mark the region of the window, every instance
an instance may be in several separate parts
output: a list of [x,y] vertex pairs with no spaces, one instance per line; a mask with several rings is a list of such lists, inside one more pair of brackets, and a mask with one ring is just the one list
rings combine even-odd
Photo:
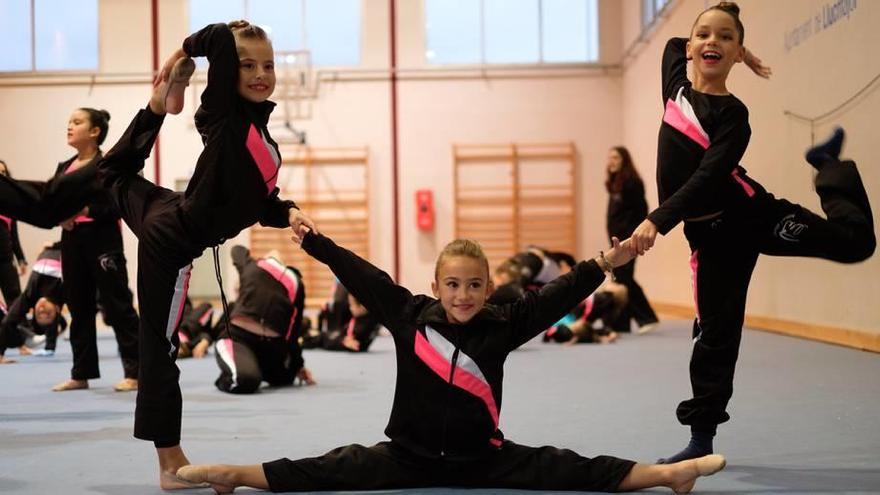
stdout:
[[425,0],[426,30],[426,60],[433,64],[522,64],[594,62],[598,60],[598,13],[597,0]]
[[70,2],[66,0],[0,0],[0,65],[0,71],[27,71],[96,70],[98,66],[98,7],[97,0]]
[[662,10],[669,1],[670,0],[642,0],[642,26],[646,27],[652,24]]
[[190,0],[190,31],[195,32],[208,24],[239,19],[246,19],[266,30],[272,39],[275,51],[310,50],[313,65],[330,66],[341,66],[358,65],[360,61],[360,0]]

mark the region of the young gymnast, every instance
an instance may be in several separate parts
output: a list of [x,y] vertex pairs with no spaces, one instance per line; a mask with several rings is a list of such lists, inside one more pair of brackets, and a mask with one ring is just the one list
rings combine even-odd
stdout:
[[61,313],[64,301],[61,260],[61,243],[55,243],[42,251],[33,266],[25,290],[9,307],[7,313],[0,321],[0,363],[12,362],[4,357],[5,349],[22,346],[26,340],[20,327],[26,322],[28,312],[33,312],[31,330],[36,334],[45,336],[45,348],[35,353],[40,356],[49,356],[54,355],[59,328],[62,332],[67,324]]
[[253,259],[245,246],[236,245],[231,249],[231,256],[239,275],[239,293],[229,317],[230,327],[222,332],[215,346],[217,363],[221,371],[214,384],[220,391],[237,394],[251,394],[257,392],[262,382],[266,381],[272,386],[292,385],[297,378],[310,385],[316,384],[310,371],[305,367],[299,340],[302,333],[302,325],[305,297],[305,289],[299,271],[283,264],[274,257]]
[[493,289],[487,300],[487,304],[501,305],[511,303],[516,301],[523,296],[524,292],[521,282],[522,277],[521,272],[521,267],[511,259],[507,259],[496,267],[492,274]]
[[[273,46],[263,30],[244,21],[210,25],[185,39],[182,46],[170,56],[157,77],[150,103],[137,114],[120,140],[98,165],[104,185],[111,189],[126,223],[138,238],[138,292],[141,315],[141,370],[135,417],[134,436],[154,443],[159,461],[159,483],[162,490],[192,487],[174,477],[177,469],[189,463],[180,444],[182,400],[179,384],[179,370],[175,364],[179,342],[177,332],[193,259],[209,246],[216,246],[256,222],[278,228],[302,224],[304,218],[292,201],[279,200],[276,183],[280,162],[279,152],[266,127],[274,104],[268,100],[275,87]],[[166,113],[177,114],[183,109],[185,89],[196,65],[190,57],[208,57],[208,78],[194,122],[205,144],[185,193],[176,193],[147,181],[139,174],[159,132]]]
[[[16,218],[0,215],[0,289],[7,304],[11,305],[21,292],[19,276],[26,274],[27,264],[19,239]],[[0,160],[0,175],[10,177],[8,166],[5,161]]]
[[334,351],[367,352],[380,331],[380,324],[376,317],[352,295],[346,292],[346,299],[345,310],[348,314],[348,319],[335,326],[331,326],[330,322],[334,320],[334,316],[323,311],[318,316],[318,327],[320,334],[316,347],[320,347],[326,350]]
[[[731,69],[737,62],[745,62],[758,76],[769,77],[771,71],[743,45],[744,29],[736,3],[722,2],[702,12],[695,21],[689,39],[672,38],[667,44],[663,57],[662,94],[666,107],[659,136],[657,181],[661,203],[634,232],[632,240],[639,254],[651,248],[658,232],[665,235],[682,220],[690,247],[696,314],[690,372],[693,397],[677,406],[678,421],[691,427],[691,440],[683,450],[661,461],[674,462],[711,454],[717,426],[730,418],[726,408],[733,391],[733,378],[741,337],[747,290],[759,254],[816,257],[844,263],[862,262],[873,254],[876,245],[870,204],[855,163],[838,159],[844,139],[843,129],[837,129],[831,138],[807,151],[806,159],[818,172],[814,183],[827,219],[769,193],[738,165],[750,138],[747,107],[728,91],[726,83]],[[693,61],[693,82],[687,79],[687,60]]]
[[180,343],[178,351],[178,359],[191,357],[199,359],[205,356],[209,347],[217,338],[212,324],[214,313],[213,307],[209,302],[204,302],[194,307],[188,296],[184,302],[184,309],[178,329],[178,336]]
[[[601,286],[551,327],[545,331],[542,340],[546,342],[552,342],[570,345],[578,343],[595,343],[606,344],[615,342],[618,338],[618,333],[610,327],[610,323],[615,320],[626,305],[628,300],[626,286],[606,280]],[[558,252],[549,254],[558,262],[562,274],[568,273],[576,267],[577,263],[574,257],[567,253]],[[596,321],[601,321],[602,328],[593,328]],[[631,261],[617,268],[625,268],[630,265]],[[615,268],[615,280],[618,272]]]
[[[96,330],[97,294],[100,293],[101,304],[107,321],[113,329],[123,367],[124,378],[112,387],[117,391],[132,391],[137,389],[138,369],[138,316],[133,307],[133,297],[128,285],[128,279],[119,214],[108,191],[98,187],[96,174],[92,173],[92,183],[88,187],[92,192],[78,213],[61,222],[62,229],[61,246],[65,299],[71,315],[70,333],[73,362],[70,378],[54,386],[53,391],[65,391],[89,388],[89,380],[100,377]],[[59,164],[51,183],[82,168],[95,168],[102,155],[100,146],[107,136],[110,116],[106,111],[80,107],[71,114],[67,129],[67,144],[77,150],[75,156]]]
[[[622,145],[610,148],[607,161],[605,186],[609,196],[606,219],[608,238],[615,237],[622,239],[629,238],[635,229],[647,215],[648,209],[643,181],[635,167],[629,150]],[[608,322],[615,331],[629,332],[631,328],[631,320],[635,320],[640,334],[652,331],[658,325],[658,317],[649,303],[642,288],[634,279],[635,259],[615,271],[616,281],[626,287],[629,301],[615,320]]]
[[308,232],[301,241],[306,252],[329,266],[342,283],[390,330],[396,345],[397,380],[390,420],[385,431],[390,440],[370,447],[349,444],[316,458],[282,459],[262,464],[242,466],[213,465],[187,466],[178,470],[178,476],[192,482],[209,482],[217,493],[229,493],[240,485],[276,491],[375,490],[446,486],[555,490],[626,491],[664,485],[679,493],[689,493],[697,477],[719,471],[724,465],[724,457],[717,455],[666,466],[638,464],[632,461],[605,456],[588,459],[568,450],[547,447],[535,448],[518,445],[506,439],[498,428],[502,397],[503,364],[510,352],[532,339],[602,283],[606,272],[629,261],[635,253],[615,240],[611,251],[579,264],[573,271],[546,284],[539,292],[529,292],[517,302],[501,306],[484,305],[491,287],[488,263],[479,245],[469,240],[457,240],[446,246],[437,261],[432,289],[435,297],[414,295],[373,265],[321,235]]

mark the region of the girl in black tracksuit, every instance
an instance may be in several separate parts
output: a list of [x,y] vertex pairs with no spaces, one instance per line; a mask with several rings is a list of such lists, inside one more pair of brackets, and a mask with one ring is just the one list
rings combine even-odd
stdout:
[[65,301],[63,291],[60,242],[55,244],[41,252],[31,269],[31,273],[24,291],[10,306],[7,313],[2,319],[0,325],[0,357],[1,359],[6,349],[23,345],[25,339],[20,330],[20,325],[25,324],[27,313],[33,311],[40,300],[44,298],[51,304],[55,306],[55,319],[46,325],[42,325],[35,313],[32,323],[33,331],[46,336],[45,351],[54,351],[56,347],[57,336],[67,325],[66,321],[60,313]]
[[197,357],[203,357],[202,352],[207,351],[208,346],[216,340],[216,336],[214,332],[213,321],[214,312],[213,307],[210,303],[204,302],[195,307],[187,296],[178,331],[178,336],[180,343],[178,358]]
[[516,444],[505,438],[498,425],[502,402],[503,365],[508,354],[540,333],[601,284],[606,274],[593,262],[581,262],[574,271],[545,285],[539,293],[528,293],[518,302],[502,306],[485,306],[466,324],[450,324],[441,302],[431,297],[411,294],[408,290],[393,283],[387,274],[323,235],[307,234],[301,244],[307,253],[330,267],[343,285],[387,327],[394,338],[397,358],[397,381],[390,419],[385,434],[392,440],[369,447],[351,445],[334,450],[323,456],[293,461],[284,458],[263,465],[271,491],[372,490],[436,486],[454,486],[597,491],[615,491],[635,462],[604,456],[588,459],[568,450],[545,447],[537,449]]
[[[141,368],[135,420],[135,437],[153,441],[157,449],[176,447],[159,453],[163,473],[183,461],[180,437],[182,402],[179,384],[179,370],[175,364],[179,342],[176,330],[180,320],[193,260],[208,246],[216,246],[258,221],[264,225],[282,228],[288,226],[293,202],[279,199],[276,181],[280,160],[277,145],[270,137],[266,126],[274,104],[268,100],[256,102],[244,98],[239,92],[240,65],[234,32],[226,24],[213,24],[188,37],[169,61],[182,60],[174,57],[208,57],[208,83],[201,96],[201,105],[195,115],[195,123],[205,146],[185,192],[180,194],[158,186],[138,175],[160,130],[165,114],[157,114],[149,105],[137,114],[124,134],[98,166],[104,184],[111,189],[125,221],[138,238],[138,289],[141,324],[140,332]],[[168,465],[163,462],[162,453],[169,451]],[[239,29],[243,33],[255,26]]]
[[[453,241],[439,258],[434,289],[441,299],[414,294],[395,284],[386,273],[322,235],[309,232],[301,243],[306,252],[331,268],[342,284],[388,328],[395,342],[397,367],[395,394],[386,434],[391,440],[369,447],[354,444],[340,448],[318,457],[295,460],[281,459],[258,466],[185,466],[176,474],[187,481],[209,481],[220,494],[241,485],[268,488],[275,492],[333,490],[374,490],[446,486],[553,490],[624,491],[664,484],[684,493],[698,475],[716,471],[724,465],[721,455],[691,463],[689,479],[672,480],[688,469],[687,465],[647,466],[609,456],[585,458],[572,451],[550,447],[531,448],[506,440],[498,425],[502,401],[503,366],[509,353],[526,343],[593,291],[606,278],[596,259],[578,264],[575,269],[543,286],[540,292],[528,292],[520,301],[502,306],[484,305],[488,283],[488,264],[480,248],[470,241]],[[632,253],[618,245],[601,259],[607,270],[632,258]],[[669,479],[659,479],[666,468]],[[449,272],[462,277],[450,279]]]
[[274,386],[290,385],[305,367],[299,342],[302,331],[305,291],[299,271],[292,267],[286,266],[274,258],[252,259],[244,246],[234,246],[231,253],[233,262],[239,274],[239,295],[229,317],[230,329],[221,335],[215,346],[217,363],[222,373],[214,383],[221,391],[238,394],[255,393],[263,380]]
[[[643,182],[634,166],[629,152],[624,146],[616,146],[610,150],[607,169],[606,188],[609,194],[606,223],[609,240],[614,237],[621,239],[628,239],[634,230],[647,216],[648,209]],[[635,320],[639,327],[645,328],[658,322],[657,316],[647,299],[641,287],[634,279],[634,271],[636,259],[615,270],[615,281],[627,287],[628,303],[621,311],[619,316],[610,322],[610,326],[617,332],[629,332],[631,320]]]
[[380,324],[375,317],[365,308],[337,281],[333,299],[324,305],[317,318],[317,335],[302,340],[309,343],[310,347],[320,347],[326,350],[336,351],[367,352],[373,341],[378,334]]
[[[138,348],[137,339],[138,317],[133,307],[124,252],[119,214],[108,191],[92,185],[93,193],[80,213],[62,223],[63,229],[61,241],[65,296],[71,315],[70,335],[73,358],[70,381],[56,385],[55,390],[82,388],[88,380],[100,377],[96,332],[97,294],[99,293],[108,324],[113,328],[123,366],[125,381],[117,385],[117,389],[129,389],[138,375]],[[101,157],[100,145],[106,136],[109,116],[106,112],[83,107],[74,112],[69,123],[69,144],[78,149],[78,155],[59,164],[52,181],[56,181],[80,168],[94,168]],[[87,162],[78,157],[91,153],[95,155]],[[89,129],[90,135],[80,136],[80,129]]]
[[[806,158],[819,171],[814,183],[827,219],[784,199],[777,199],[751,178],[739,164],[750,138],[747,107],[736,97],[726,92],[723,82],[719,88],[711,77],[719,64],[731,64],[738,55],[759,75],[769,76],[769,70],[742,45],[743,31],[735,4],[724,2],[701,13],[690,39],[673,37],[666,45],[662,66],[662,95],[666,107],[659,135],[657,179],[661,205],[636,230],[632,238],[638,250],[653,243],[652,231],[665,234],[684,220],[684,232],[690,244],[696,314],[690,372],[693,397],[677,406],[678,421],[691,427],[692,439],[685,449],[667,460],[672,462],[711,453],[716,426],[730,419],[726,409],[733,390],[733,378],[741,338],[747,290],[759,254],[817,257],[845,263],[859,262],[871,256],[876,245],[870,204],[854,162],[838,160],[843,134],[841,129],[828,142],[811,149]],[[695,84],[687,79],[688,41],[694,62]],[[700,82],[700,91],[693,88]]]
[[17,222],[14,218],[0,215],[0,287],[5,301],[11,304],[21,292],[19,276],[28,265],[19,241]]
[[[11,305],[21,292],[19,276],[24,274],[27,263],[19,241],[17,222],[14,218],[0,214],[0,289],[7,304]],[[8,178],[10,174],[6,163],[0,159],[0,175]]]

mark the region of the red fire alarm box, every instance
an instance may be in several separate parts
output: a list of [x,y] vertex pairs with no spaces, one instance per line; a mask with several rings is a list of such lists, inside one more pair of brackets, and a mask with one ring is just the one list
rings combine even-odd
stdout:
[[433,194],[430,189],[421,189],[416,191],[416,199],[417,225],[420,230],[427,231],[433,230],[434,222],[434,215]]

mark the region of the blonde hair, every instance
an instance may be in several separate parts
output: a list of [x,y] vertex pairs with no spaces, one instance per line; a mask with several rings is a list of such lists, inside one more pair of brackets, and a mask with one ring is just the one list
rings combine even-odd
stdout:
[[435,266],[435,280],[438,276],[439,270],[448,257],[468,257],[479,261],[484,266],[487,279],[489,275],[489,264],[484,252],[479,244],[475,241],[468,239],[456,239],[445,246],[438,257]]
[[236,37],[248,39],[256,39],[270,41],[268,35],[264,29],[259,26],[252,24],[245,20],[237,20],[228,23],[227,25]]
[[521,269],[519,265],[512,260],[508,259],[497,266],[495,270],[495,274],[501,276],[503,275],[508,277],[511,282],[520,283],[521,273]]

